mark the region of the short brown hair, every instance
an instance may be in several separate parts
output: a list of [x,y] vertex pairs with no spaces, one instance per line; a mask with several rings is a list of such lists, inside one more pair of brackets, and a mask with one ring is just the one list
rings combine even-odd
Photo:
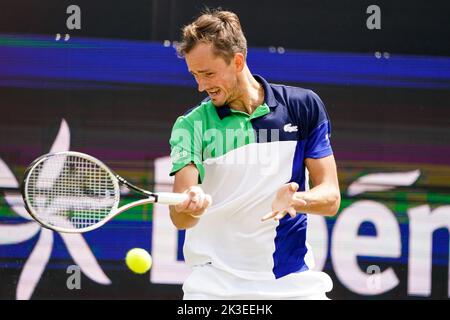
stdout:
[[229,64],[235,53],[241,52],[246,58],[247,52],[247,42],[242,30],[239,19],[235,13],[218,9],[211,11],[208,9],[192,23],[182,28],[182,40],[177,49],[179,56],[183,57],[188,53],[199,43],[212,43],[216,56],[221,56]]

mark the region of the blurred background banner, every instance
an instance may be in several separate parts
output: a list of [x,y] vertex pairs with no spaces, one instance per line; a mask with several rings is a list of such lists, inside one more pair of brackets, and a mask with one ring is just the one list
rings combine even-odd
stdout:
[[[310,88],[322,98],[332,121],[332,143],[338,167],[342,201],[338,215],[331,218],[310,215],[309,240],[314,249],[317,269],[322,269],[334,279],[334,289],[329,295],[331,299],[448,299],[450,295],[449,256],[450,206],[450,46],[449,1],[255,1],[136,0],[132,1],[47,1],[15,0],[0,3],[0,299],[181,299],[181,284],[189,272],[183,261],[182,246],[185,234],[172,227],[166,207],[149,205],[133,208],[98,230],[81,235],[64,235],[41,228],[24,210],[18,188],[26,167],[37,157],[52,150],[72,150],[88,153],[102,160],[120,175],[147,189],[170,190],[169,136],[175,119],[203,99],[186,67],[184,60],[177,57],[174,47],[179,39],[181,27],[191,21],[204,7],[230,9],[239,15],[249,45],[248,64],[253,73],[261,75],[271,82]],[[138,276],[127,269],[124,260],[127,251],[136,246],[152,253],[154,265],[148,274]],[[124,194],[124,203],[134,200],[133,194]]]

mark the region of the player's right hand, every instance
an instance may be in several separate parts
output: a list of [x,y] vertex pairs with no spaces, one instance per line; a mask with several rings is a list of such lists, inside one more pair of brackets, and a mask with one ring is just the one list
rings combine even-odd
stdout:
[[183,192],[189,195],[188,199],[183,202],[179,204],[174,206],[176,212],[185,214],[195,218],[200,218],[200,217],[212,203],[212,199],[209,194],[205,194],[203,190],[198,186],[192,186]]

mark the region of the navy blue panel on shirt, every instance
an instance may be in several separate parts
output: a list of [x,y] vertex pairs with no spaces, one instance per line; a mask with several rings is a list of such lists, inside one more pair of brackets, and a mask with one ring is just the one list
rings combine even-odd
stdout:
[[[332,154],[330,139],[330,121],[324,105],[320,98],[311,90],[289,86],[269,84],[261,76],[255,76],[256,80],[262,84],[265,92],[265,101],[272,111],[268,115],[251,120],[256,134],[257,143],[280,141],[297,141],[293,162],[291,179],[285,183],[296,181],[299,185],[299,191],[306,191],[305,158],[321,158]],[[301,272],[309,269],[304,260],[308,249],[306,245],[307,215],[301,214],[292,219],[288,214],[281,220],[276,230],[273,273],[277,279],[294,272]],[[278,135],[270,135],[270,129],[277,129]]]
[[308,267],[305,263],[305,256],[307,252],[306,241],[307,219],[307,215],[298,215],[294,218],[291,218],[288,214],[280,221],[280,225],[277,227],[275,241],[275,250],[273,254],[274,265],[273,272],[277,279],[289,274],[308,270]]
[[[271,112],[265,116],[252,119],[252,124],[256,134],[257,142],[272,142],[271,134],[265,134],[266,130],[275,129],[279,129],[279,141],[300,140],[306,140],[315,129],[325,122],[329,122],[329,118],[323,103],[317,95],[312,90],[289,86],[273,84],[269,84],[266,80],[256,74],[255,78],[263,86],[265,94],[265,103],[271,108]],[[269,136],[266,141],[265,136]],[[263,129],[263,133],[259,132]]]

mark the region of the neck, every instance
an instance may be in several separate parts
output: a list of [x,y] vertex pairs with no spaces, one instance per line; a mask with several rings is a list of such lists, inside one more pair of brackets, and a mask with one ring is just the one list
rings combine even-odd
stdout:
[[229,103],[230,108],[238,111],[242,111],[247,113],[252,114],[257,107],[263,103],[264,99],[264,90],[262,86],[252,75],[250,71],[246,65],[243,70],[238,76],[238,86],[237,90],[239,95],[235,99]]

